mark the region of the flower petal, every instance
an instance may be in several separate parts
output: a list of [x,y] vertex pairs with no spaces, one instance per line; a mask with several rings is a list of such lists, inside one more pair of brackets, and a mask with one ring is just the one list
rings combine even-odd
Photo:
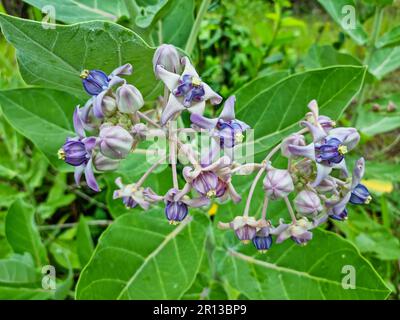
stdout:
[[356,161],[356,164],[353,170],[352,183],[351,189],[352,187],[352,189],[356,187],[360,182],[364,175],[365,167],[365,162],[364,158],[361,158]]
[[193,124],[203,129],[209,129],[209,130],[213,129],[217,125],[218,119],[214,118],[215,119],[209,119],[199,114],[195,113],[193,113],[192,115],[191,113],[190,119]]
[[305,146],[289,145],[288,146],[288,151],[292,154],[296,156],[302,156],[310,159],[315,161],[315,148],[314,143],[312,143],[310,144]]
[[110,73],[110,78],[115,76],[126,75],[131,75],[133,71],[133,68],[130,62],[119,67],[112,71],[111,75]]
[[231,96],[225,101],[223,109],[219,117],[226,121],[233,120],[235,119],[235,112],[234,108],[235,108],[236,97],[234,96],[235,95]]
[[156,70],[157,68],[157,73],[159,77],[164,83],[169,90],[170,91],[172,92],[175,88],[176,89],[179,83],[180,76],[179,75],[168,71],[161,66],[159,65],[157,65]]
[[211,104],[216,105],[220,104],[222,101],[222,97],[214,91],[213,91],[209,85],[203,82],[202,83],[204,90],[204,95],[203,99],[206,100],[210,99]]
[[94,175],[92,163],[92,159],[90,159],[87,164],[85,168],[85,178],[88,186],[93,190],[97,192],[101,191],[100,190]]
[[201,116],[204,112],[205,106],[206,105],[205,101],[200,101],[200,102],[193,104],[192,105],[192,106],[188,108],[188,111],[195,114],[200,114]]
[[107,92],[107,90],[104,90],[98,95],[94,97],[93,106],[93,114],[98,118],[103,118],[104,116],[104,114],[102,108],[103,99]]
[[161,125],[163,126],[177,113],[185,109],[185,108],[172,93],[171,95],[170,93],[169,98],[167,104],[161,115]]
[[316,162],[317,170],[317,175],[315,181],[310,185],[313,187],[314,187],[318,186],[321,182],[323,180],[331,173],[332,169],[332,167],[327,166],[317,163]]
[[75,109],[73,115],[73,123],[75,131],[78,135],[78,136],[82,138],[85,137],[85,132],[82,121],[81,120],[79,116],[79,104]]
[[85,168],[85,165],[81,165],[77,167],[75,167],[74,176],[75,182],[77,186],[79,186],[81,177],[83,172]]
[[199,78],[199,76],[197,72],[191,63],[188,57],[184,56],[186,57],[182,57],[181,62],[185,67],[183,73],[183,75],[189,74],[187,75],[193,76]]

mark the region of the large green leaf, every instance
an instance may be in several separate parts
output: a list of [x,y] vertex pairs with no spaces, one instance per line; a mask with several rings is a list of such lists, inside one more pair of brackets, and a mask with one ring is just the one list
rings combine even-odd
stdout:
[[290,133],[299,130],[299,122],[308,111],[307,105],[313,99],[317,99],[320,109],[320,113],[337,119],[359,91],[364,80],[366,68],[357,66],[336,66],[313,70],[288,77],[278,82],[272,87],[268,84],[266,89],[255,88],[252,97],[245,100],[238,100],[238,107],[237,118],[249,124],[254,130],[254,149],[256,155],[262,154]]
[[57,158],[57,151],[63,144],[68,136],[75,136],[72,124],[72,116],[74,108],[79,102],[77,98],[69,94],[57,90],[36,88],[25,88],[5,91],[0,91],[0,105],[8,121],[23,135],[32,141],[46,156],[52,164],[60,169],[66,169],[67,167],[64,163]]
[[77,240],[76,238],[77,246],[77,250],[78,256],[81,266],[85,266],[88,262],[94,250],[94,246],[90,231],[89,226],[84,216],[81,216],[77,227]]
[[[107,0],[25,0],[23,1],[41,10],[47,6],[53,6],[56,20],[66,23],[74,23],[91,20],[103,20],[116,21],[120,17],[128,14],[123,0],[115,0],[111,1]],[[48,14],[49,10],[43,10]]]
[[[232,286],[250,299],[385,299],[390,292],[380,277],[372,267],[368,261],[363,258],[352,244],[336,235],[322,230],[315,230],[313,240],[305,247],[299,246],[290,240],[278,245],[273,245],[269,252],[264,255],[257,253],[253,246],[249,245],[245,246],[240,244],[237,250],[238,242],[230,233],[226,238],[226,247],[220,249],[216,255],[220,262],[219,267],[221,276]],[[344,266],[353,267],[355,272],[355,289],[346,289],[342,287],[342,282],[347,273],[342,272]]]
[[379,38],[376,44],[377,47],[380,48],[388,46],[400,45],[400,26],[397,26],[395,27],[383,35]]
[[6,39],[16,47],[19,64],[22,76],[27,83],[55,88],[83,97],[87,97],[82,86],[79,75],[83,69],[100,69],[108,73],[122,64],[131,63],[134,68],[134,74],[127,79],[139,88],[145,97],[159,91],[153,72],[152,61],[154,49],[150,48],[140,37],[130,30],[111,22],[101,21],[95,21],[76,24],[68,26],[57,25],[55,29],[43,29],[41,23],[0,14],[0,24]]
[[34,221],[34,208],[19,199],[18,198],[9,209],[6,217],[5,228],[7,239],[14,252],[22,254],[26,253],[30,253],[32,256],[36,266],[41,267],[48,263],[46,250],[41,240],[38,230]]
[[172,226],[168,224],[163,212],[159,208],[145,213],[127,214],[120,217],[104,232],[94,253],[89,263],[82,272],[77,286],[76,299],[177,299],[181,297],[193,282],[199,269],[204,252],[207,222],[205,216],[201,215],[190,216],[178,226]]
[[0,260],[0,299],[4,300],[17,299],[47,299],[52,297],[53,292],[48,290],[44,290],[41,285],[41,281],[42,275],[35,269],[32,257],[28,254],[23,255],[14,255],[8,258],[9,259]]
[[304,65],[305,63],[306,68],[310,69],[319,68],[338,65],[351,65],[360,66],[361,62],[356,58],[349,54],[343,53],[336,50],[331,46],[327,45],[325,46],[312,46],[304,60]]
[[163,43],[172,44],[183,49],[184,48],[190,34],[194,21],[194,16],[195,0],[172,0],[171,9],[162,21],[162,29]]
[[[317,0],[325,9],[333,19],[340,27],[346,33],[360,45],[366,44],[368,40],[368,36],[360,22],[357,18],[357,14],[355,2],[354,0]],[[355,25],[354,27],[347,25],[348,20],[347,19],[349,12],[345,10],[345,6],[349,6],[353,7],[354,11]]]
[[379,79],[381,79],[387,74],[395,70],[400,67],[400,46],[395,47],[387,47],[374,51],[369,66],[369,70],[373,75]]

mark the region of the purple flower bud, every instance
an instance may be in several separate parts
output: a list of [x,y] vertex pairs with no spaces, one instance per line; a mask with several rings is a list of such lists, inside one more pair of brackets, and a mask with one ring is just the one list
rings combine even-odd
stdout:
[[129,132],[123,128],[119,126],[103,126],[100,131],[99,138],[100,136],[100,151],[106,156],[113,159],[121,159],[126,157],[130,151],[133,143],[133,139]]
[[300,146],[304,146],[306,145],[304,136],[299,134],[293,134],[283,140],[281,146],[281,151],[282,155],[288,158],[289,158],[296,156],[292,154],[289,150],[289,145]]
[[276,199],[285,197],[294,190],[293,181],[290,174],[288,170],[284,170],[276,169],[271,167],[267,169],[267,173],[263,181],[264,190],[266,191],[266,195],[271,199],[275,200]]
[[66,142],[63,146],[58,152],[58,155],[60,159],[73,166],[79,166],[87,162],[90,157],[87,151],[84,143],[79,139],[75,139],[67,138]]
[[124,84],[118,88],[116,92],[117,102],[119,112],[125,113],[132,114],[138,111],[144,104],[143,96],[140,92],[135,86],[128,84]]
[[113,171],[117,169],[119,165],[120,161],[120,160],[111,159],[105,156],[102,153],[98,152],[100,153],[96,153],[93,157],[93,164],[96,170],[101,171]]
[[223,196],[227,188],[227,184],[221,179],[212,171],[202,171],[197,177],[193,179],[192,184],[193,188],[200,194],[209,198],[216,197],[218,198]]
[[350,198],[350,203],[358,205],[361,204],[368,204],[371,202],[372,198],[370,194],[368,189],[362,184],[359,184],[352,190]]
[[108,87],[109,83],[109,78],[103,71],[99,70],[83,70],[80,76],[81,77],[84,88],[89,95],[96,96],[106,89]]
[[193,101],[195,102],[199,102],[203,100],[205,95],[205,91],[200,78],[191,75],[185,74],[179,80],[179,84],[177,88],[172,93],[177,97],[184,96],[183,103],[184,107],[190,107]]
[[126,197],[122,197],[123,204],[124,204],[126,208],[131,208],[129,209],[135,208],[138,204],[133,198],[129,196],[124,196]]
[[180,59],[179,53],[173,45],[165,44],[159,46],[156,51],[153,58],[153,66],[155,75],[158,80],[159,76],[157,70],[157,66],[160,65],[166,70],[175,73],[179,73],[181,68]]
[[184,203],[180,201],[167,201],[167,203],[165,209],[165,214],[171,225],[172,224],[176,224],[180,222],[187,216],[188,212],[188,206]]
[[321,200],[315,192],[307,190],[303,190],[295,197],[294,202],[297,211],[301,214],[311,214],[316,213],[323,210],[322,209]]
[[269,226],[265,226],[260,229],[256,234],[252,241],[257,250],[261,253],[265,253],[268,251],[272,244],[272,238],[270,234],[270,230]]
[[336,126],[336,122],[332,120],[332,119],[326,116],[321,115],[321,116],[318,117],[318,121],[321,126],[326,133],[327,133]]

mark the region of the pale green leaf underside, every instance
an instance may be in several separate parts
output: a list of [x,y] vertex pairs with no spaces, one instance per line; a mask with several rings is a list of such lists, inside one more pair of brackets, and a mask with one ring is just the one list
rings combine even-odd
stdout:
[[193,282],[198,271],[204,252],[206,233],[206,217],[199,215],[188,218],[178,226],[169,225],[161,209],[155,209],[145,213],[126,214],[118,218],[104,233],[89,263],[82,272],[77,286],[76,299],[179,299]]
[[[372,267],[369,262],[362,257],[354,246],[347,241],[334,234],[320,230],[315,230],[313,240],[305,247],[299,246],[290,240],[278,245],[273,245],[270,251],[264,255],[255,252],[253,247],[246,247],[243,252],[236,252],[237,239],[229,238],[227,248],[221,249],[216,253],[221,260],[219,267],[225,280],[232,286],[251,299],[361,299],[385,299],[390,292],[380,277]],[[343,266],[353,266],[355,271],[355,289],[346,289],[342,288],[342,282],[347,273],[342,273]]]
[[90,98],[84,91],[79,75],[83,69],[101,69],[108,74],[117,67],[126,63],[131,63],[135,69],[133,75],[126,78],[133,84],[137,86],[144,96],[148,96],[157,92],[159,88],[153,73],[152,60],[154,49],[150,48],[143,40],[132,31],[114,23],[105,21],[93,21],[66,26],[56,25],[56,29],[44,29],[41,23],[17,18],[0,14],[0,23],[3,33],[8,41],[17,49],[17,55],[22,76],[27,83],[37,85],[59,89],[84,98]]
[[[346,33],[354,40],[360,45],[364,45],[368,40],[368,36],[360,22],[358,21],[356,8],[354,0],[317,0],[325,9],[337,24],[341,27],[342,31]],[[348,18],[355,19],[355,27],[348,24],[350,20]],[[344,6],[349,6],[353,8],[354,11],[350,11]]]
[[[25,0],[23,1],[41,10],[46,14],[52,14],[54,9],[55,18],[57,21],[61,21],[65,23],[74,23],[91,20],[104,20],[115,21],[123,15],[127,15],[127,11],[123,0],[115,0],[111,1],[107,0]],[[49,12],[50,6],[54,7]]]
[[74,108],[80,102],[77,98],[64,92],[56,90],[37,88],[24,88],[4,91],[0,91],[0,105],[8,121],[23,135],[32,141],[38,147],[54,166],[60,169],[66,169],[65,163],[57,158],[57,151],[64,143],[67,137],[71,137],[76,136],[72,124],[72,116]]
[[375,76],[379,79],[381,79],[387,74],[395,70],[400,67],[400,46],[395,47],[388,47],[376,50],[373,54],[371,60],[369,67],[369,71]]
[[285,136],[300,129],[299,123],[309,111],[307,105],[313,99],[317,99],[320,109],[320,113],[335,119],[339,117],[359,91],[364,80],[366,68],[357,66],[333,66],[327,68],[312,70],[287,77],[272,86],[268,85],[265,89],[255,88],[252,97],[244,101],[238,99],[238,109],[237,118],[249,124],[254,130],[254,148],[256,155],[264,153]]

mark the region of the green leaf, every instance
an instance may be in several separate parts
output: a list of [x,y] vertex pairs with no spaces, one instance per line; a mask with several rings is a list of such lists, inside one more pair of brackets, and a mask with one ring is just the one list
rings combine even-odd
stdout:
[[81,266],[85,266],[89,261],[92,254],[94,250],[94,246],[89,227],[86,220],[84,216],[81,216],[77,227],[77,235],[76,233],[77,238],[76,240],[78,257],[80,262]]
[[76,295],[77,299],[179,299],[191,286],[199,269],[204,253],[207,222],[205,216],[199,214],[186,218],[179,226],[172,226],[168,224],[162,211],[157,209],[145,213],[127,214],[120,217],[104,232],[94,253],[89,263],[82,272],[77,287]]
[[[368,36],[363,27],[357,18],[357,14],[355,2],[354,0],[317,0],[325,9],[337,24],[341,27],[342,31],[346,33],[354,40],[360,45],[366,44],[368,40]],[[355,26],[348,25],[348,18],[354,18]],[[354,11],[347,11],[345,6],[352,6]]]
[[400,67],[400,46],[395,47],[388,47],[380,49],[374,51],[369,66],[369,70],[376,78],[381,79],[387,74],[395,70]]
[[28,84],[40,85],[61,90],[85,98],[89,98],[83,88],[79,75],[83,69],[101,69],[108,74],[117,67],[126,63],[131,63],[134,68],[134,74],[126,79],[137,87],[146,98],[158,92],[159,87],[153,74],[152,58],[155,50],[150,48],[140,37],[130,30],[111,22],[95,21],[81,23],[68,26],[57,25],[55,29],[44,29],[41,23],[0,14],[0,24],[4,35],[9,42],[15,46],[22,76]]
[[162,31],[163,43],[173,44],[178,47],[183,48],[185,47],[187,41],[194,23],[194,13],[195,5],[194,0],[169,0],[172,2],[171,6],[172,8],[164,18],[162,21]]
[[148,28],[158,20],[158,18],[162,12],[167,6],[169,4],[169,0],[138,0],[137,3],[139,7],[139,14],[135,18],[135,22],[138,27],[143,28]]
[[42,10],[47,6],[54,8],[55,19],[68,24],[91,20],[102,20],[117,21],[120,16],[127,15],[127,11],[123,0],[104,1],[88,0],[25,0],[23,1],[41,10],[46,11],[43,13],[49,14],[49,10]]
[[339,52],[332,47],[328,45],[324,46],[317,46],[312,46],[304,60],[304,64],[307,69],[312,69],[325,67],[339,65],[350,65],[361,66],[361,62],[356,58],[349,54]]
[[34,221],[34,208],[18,199],[12,205],[9,209],[6,217],[5,228],[7,239],[14,252],[17,253],[23,254],[27,252],[31,254],[34,260],[36,266],[41,267],[48,263],[47,258],[46,250],[42,242],[37,228]]
[[5,91],[0,91],[0,104],[7,119],[20,133],[32,141],[43,153],[48,159],[52,165],[62,170],[67,170],[67,165],[57,157],[57,152],[64,143],[66,138],[76,136],[72,124],[72,116],[74,108],[80,101],[73,96],[63,92],[55,90],[36,88],[25,88]]
[[42,277],[35,267],[31,256],[28,253],[24,255],[13,255],[7,259],[0,260],[0,300],[23,299],[31,299],[35,300],[51,298],[53,294],[52,291],[42,289],[41,282]]
[[[226,248],[221,248],[217,253],[217,258],[220,262],[219,267],[221,276],[232,286],[250,299],[337,299],[341,300],[352,299],[385,299],[390,291],[368,261],[361,256],[355,247],[335,234],[320,230],[315,230],[313,240],[305,247],[300,246],[289,240],[281,244],[273,246],[266,255],[257,253],[253,246],[240,245],[239,251],[234,247],[238,245],[237,239],[231,234],[227,237]],[[344,266],[353,266],[355,271],[355,289],[344,289],[341,284],[347,274],[342,271]]]
[[300,129],[298,124],[308,111],[307,105],[313,99],[317,99],[320,109],[320,113],[329,116],[333,119],[337,119],[358,93],[364,80],[366,69],[362,67],[352,66],[337,66],[313,70],[293,75],[278,82],[272,87],[268,85],[263,91],[256,87],[252,93],[252,98],[244,100],[237,100],[238,106],[237,118],[249,124],[254,131],[254,145],[255,155],[262,155],[284,137],[291,133]]
[[379,38],[376,44],[377,47],[380,48],[391,46],[399,45],[400,43],[400,26],[397,26],[387,32]]

